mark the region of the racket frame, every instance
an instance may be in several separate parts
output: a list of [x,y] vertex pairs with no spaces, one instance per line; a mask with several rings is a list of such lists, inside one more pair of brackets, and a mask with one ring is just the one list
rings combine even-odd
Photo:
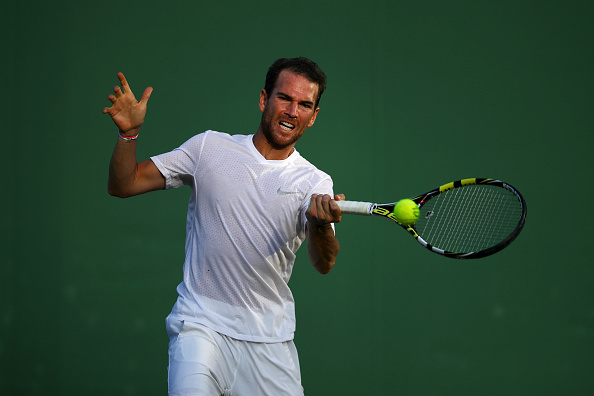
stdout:
[[525,200],[518,190],[509,184],[499,180],[484,178],[469,178],[455,181],[446,184],[410,199],[418,205],[419,209],[430,200],[441,194],[453,189],[473,185],[487,185],[504,188],[514,194],[521,204],[521,215],[517,225],[513,231],[504,239],[495,245],[486,249],[472,252],[457,252],[447,251],[433,246],[419,235],[414,225],[403,225],[398,222],[394,215],[394,207],[397,202],[381,204],[367,202],[345,201],[337,201],[343,212],[349,214],[367,215],[383,217],[392,221],[399,225],[415,238],[419,243],[427,249],[433,252],[450,258],[463,259],[473,259],[486,257],[500,251],[509,245],[519,234],[525,223],[527,212]]

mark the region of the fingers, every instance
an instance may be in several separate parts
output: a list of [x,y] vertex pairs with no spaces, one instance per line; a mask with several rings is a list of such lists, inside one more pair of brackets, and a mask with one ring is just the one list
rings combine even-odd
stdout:
[[345,200],[346,198],[344,194],[336,194],[334,198],[336,201]]
[[119,86],[114,86],[113,90],[117,98],[119,98],[123,96],[124,94],[122,90],[121,90]]
[[152,93],[153,89],[152,87],[147,87],[143,93],[142,97],[140,102],[145,105],[148,101]]
[[123,73],[119,72],[117,75],[123,90],[126,93],[130,92],[131,94],[131,90],[127,81]]
[[[121,85],[121,89],[118,85],[113,88],[115,95],[110,95],[108,98],[113,104],[120,98],[129,93],[133,97],[135,97],[124,75],[120,71],[117,75]],[[144,92],[141,99],[141,102],[146,104],[152,93],[153,89],[152,87],[147,87]]]
[[[105,107],[103,110],[103,114],[109,113],[118,100],[124,98],[124,96],[131,96],[133,100],[132,103],[138,103],[135,98],[127,81],[124,75],[121,72],[117,74],[118,78],[122,87],[118,86],[114,86],[113,93],[108,96],[108,100],[112,103],[112,107]],[[145,103],[148,99],[153,89],[149,87],[145,91],[141,100]]]
[[[321,195],[313,194],[311,198],[310,206],[308,211],[312,220],[321,224],[334,222],[335,223],[340,222],[342,213],[338,205],[331,197],[330,195]],[[339,200],[344,198],[342,194],[336,196]]]
[[316,212],[320,218],[325,219],[325,218],[329,211],[329,205],[330,197],[327,195],[320,195],[314,194],[312,197],[312,206],[315,208]]
[[[116,103],[117,99],[115,95],[111,94],[108,96],[108,100],[112,103],[112,105]],[[105,107],[102,112],[104,114],[109,113],[112,108],[113,107]]]
[[[113,90],[115,94],[115,99],[120,98],[126,94],[130,94],[134,96],[132,91],[123,73],[119,72],[117,75],[121,85],[121,89],[119,86],[114,86]],[[115,102],[111,99],[112,103],[114,103]]]
[[[117,97],[115,95],[111,94],[108,96],[108,100],[112,103],[113,106],[117,101]],[[109,113],[112,108],[113,107],[105,107],[102,112],[104,114]],[[114,90],[115,92],[115,88],[119,88],[115,86]]]

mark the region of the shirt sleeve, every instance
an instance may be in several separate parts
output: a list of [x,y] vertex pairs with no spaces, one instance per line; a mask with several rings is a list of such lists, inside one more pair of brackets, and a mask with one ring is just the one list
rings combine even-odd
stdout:
[[[325,177],[319,181],[319,182],[316,186],[312,188],[310,192],[307,196],[301,209],[301,224],[303,224],[303,230],[305,230],[305,225],[307,222],[306,213],[308,208],[311,201],[311,196],[314,194],[323,195],[327,194],[334,198],[333,187],[333,182],[329,175],[324,174]],[[333,229],[335,228],[333,222],[331,225]]]
[[179,147],[169,152],[151,157],[151,159],[166,180],[166,189],[177,188],[182,186],[191,184],[194,178],[206,137],[208,132],[196,135],[185,142]]

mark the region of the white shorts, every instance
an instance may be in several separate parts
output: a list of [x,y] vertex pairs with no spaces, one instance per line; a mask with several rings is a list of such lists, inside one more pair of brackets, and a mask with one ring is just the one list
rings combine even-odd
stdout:
[[183,322],[183,327],[178,334],[171,330],[177,326],[168,323],[168,331],[170,335],[168,378],[168,390],[170,396],[192,395],[211,396],[229,395],[238,396],[255,396],[270,395],[303,396],[304,392],[302,386],[297,351],[292,341],[280,343],[258,343],[238,340],[225,336],[197,323]]

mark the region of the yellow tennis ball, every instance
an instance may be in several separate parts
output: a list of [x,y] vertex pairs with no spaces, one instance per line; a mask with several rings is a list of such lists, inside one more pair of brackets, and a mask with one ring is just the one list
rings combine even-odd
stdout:
[[419,214],[419,209],[416,203],[409,199],[403,199],[398,201],[394,208],[394,215],[396,219],[400,224],[408,226],[414,224],[418,220]]

